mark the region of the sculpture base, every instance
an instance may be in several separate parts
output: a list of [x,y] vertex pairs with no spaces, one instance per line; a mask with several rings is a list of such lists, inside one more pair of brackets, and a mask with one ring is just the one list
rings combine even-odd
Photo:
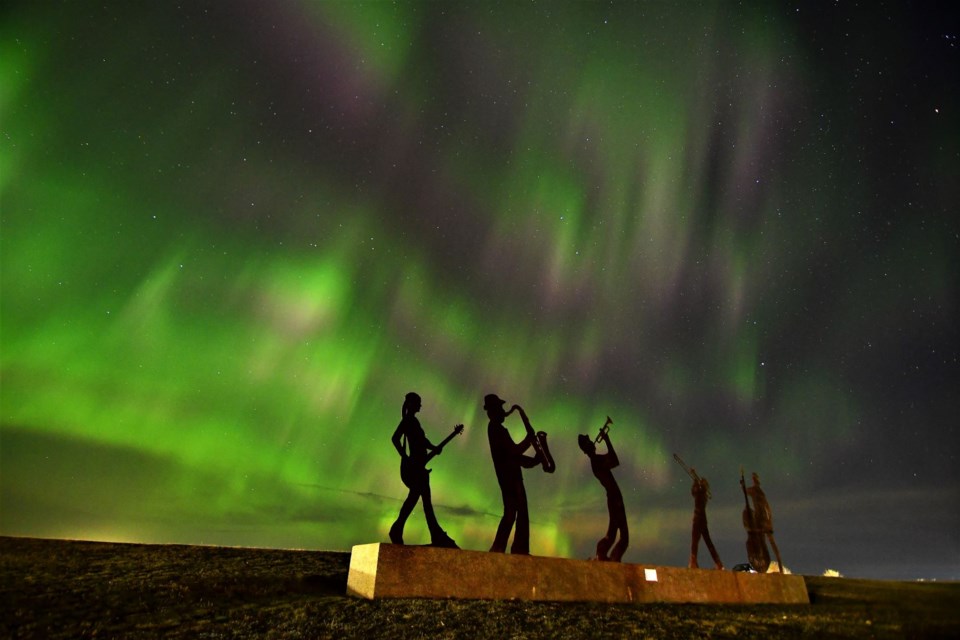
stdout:
[[753,574],[737,572],[539,557],[428,547],[373,543],[353,546],[347,585],[347,595],[365,598],[433,598],[640,603],[699,603],[752,604],[761,603],[810,604],[803,576],[772,574]]

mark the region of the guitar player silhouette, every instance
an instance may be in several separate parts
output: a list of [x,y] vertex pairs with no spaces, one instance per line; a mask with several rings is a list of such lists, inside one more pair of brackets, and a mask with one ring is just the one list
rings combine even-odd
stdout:
[[409,491],[407,497],[402,505],[397,519],[390,528],[389,535],[392,544],[403,544],[403,530],[407,519],[418,501],[422,498],[423,508],[431,538],[431,546],[454,548],[458,548],[455,542],[439,525],[432,504],[429,477],[430,470],[425,465],[435,456],[440,454],[444,445],[451,439],[463,431],[463,425],[458,425],[450,435],[438,445],[433,445],[427,438],[416,416],[422,405],[420,396],[413,392],[407,393],[402,408],[402,418],[392,437],[392,443],[401,457],[401,479]]

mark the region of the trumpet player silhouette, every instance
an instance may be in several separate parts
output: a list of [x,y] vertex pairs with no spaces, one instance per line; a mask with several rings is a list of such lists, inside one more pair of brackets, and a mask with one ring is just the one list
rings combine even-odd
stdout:
[[[629,534],[622,494],[611,470],[619,465],[619,459],[609,437],[608,425],[611,421],[609,417],[595,440],[591,441],[588,435],[578,435],[578,443],[582,451],[589,457],[592,471],[606,491],[609,521],[606,533],[598,542],[596,548],[596,560],[620,562],[629,542]],[[597,454],[596,443],[602,439],[607,449],[607,454]]]
[[[490,551],[504,553],[512,529],[516,525],[511,549],[512,554],[529,554],[529,517],[527,499],[521,470],[542,464],[547,472],[553,472],[553,461],[546,449],[545,434],[538,442],[525,413],[519,405],[515,405],[506,413],[502,407],[506,403],[495,394],[487,394],[484,399],[484,408],[488,417],[488,438],[493,464],[503,499],[503,513]],[[519,412],[527,430],[527,436],[516,444],[503,424],[506,417],[515,410]],[[536,456],[523,455],[532,445],[538,451]]]
[[392,443],[401,457],[401,479],[409,491],[396,520],[388,531],[392,544],[403,544],[403,530],[407,519],[419,500],[422,499],[423,509],[431,538],[431,546],[454,548],[458,548],[456,544],[439,525],[433,508],[429,480],[430,469],[426,469],[426,464],[435,456],[440,454],[444,445],[451,439],[463,431],[463,425],[458,425],[450,435],[439,445],[433,445],[427,438],[416,416],[422,405],[420,396],[413,392],[406,394],[402,409],[402,418],[392,437]]

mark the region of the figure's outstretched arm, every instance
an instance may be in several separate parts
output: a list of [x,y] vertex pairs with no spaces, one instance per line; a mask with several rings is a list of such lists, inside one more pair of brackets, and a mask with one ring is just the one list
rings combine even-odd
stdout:
[[528,449],[532,446],[533,438],[528,434],[519,442],[514,446],[516,447],[515,452],[517,455],[521,455]]
[[617,467],[620,463],[619,459],[613,446],[610,439],[608,432],[603,432],[603,438],[606,445],[607,446],[611,469]]
[[519,456],[519,458],[521,467],[526,468],[532,468],[537,466],[541,464],[540,458],[538,457],[523,455]]

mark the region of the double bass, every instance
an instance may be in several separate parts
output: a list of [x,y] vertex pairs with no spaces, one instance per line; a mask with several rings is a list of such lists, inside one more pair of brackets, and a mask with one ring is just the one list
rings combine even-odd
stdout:
[[743,524],[748,534],[746,545],[748,559],[751,566],[759,573],[766,573],[770,563],[770,556],[764,538],[763,532],[759,531],[755,525],[754,515],[750,505],[745,484],[743,470],[741,466],[740,475],[740,483],[745,501],[745,508],[742,515]]

